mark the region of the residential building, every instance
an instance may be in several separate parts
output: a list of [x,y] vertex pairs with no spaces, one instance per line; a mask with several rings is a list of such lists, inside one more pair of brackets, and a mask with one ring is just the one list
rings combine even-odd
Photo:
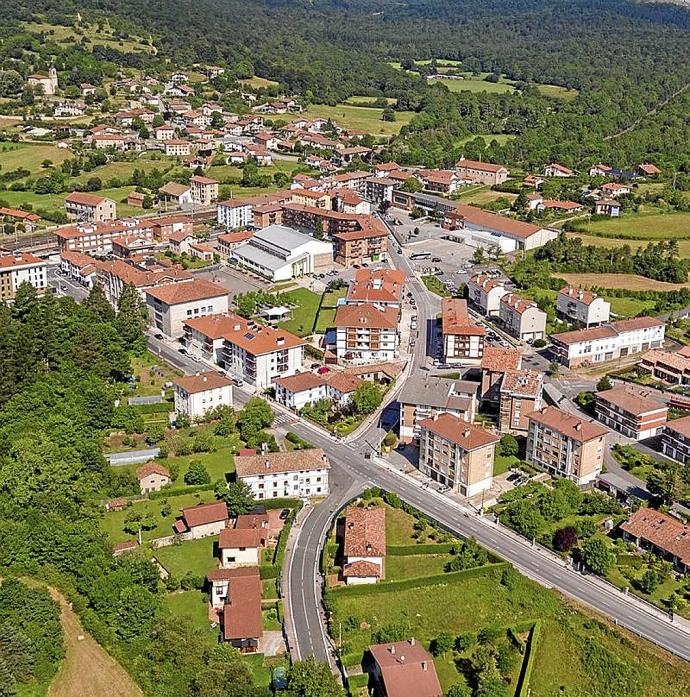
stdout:
[[650,508],[639,508],[620,526],[625,540],[633,543],[640,549],[650,551],[665,559],[669,560],[680,573],[686,574],[690,572],[690,530],[685,522],[666,513]]
[[468,279],[468,298],[470,303],[476,308],[484,314],[491,316],[498,316],[500,307],[500,299],[510,292],[504,286],[502,281],[491,278],[484,274],[476,274]]
[[356,216],[362,225],[361,229],[339,232],[333,235],[335,261],[347,268],[357,264],[386,261],[387,255],[388,232],[384,225],[370,216],[361,216]]
[[473,206],[445,201],[452,204],[444,213],[442,227],[451,233],[448,237],[474,247],[497,248],[506,253],[537,248],[556,238],[558,234],[556,230],[539,226],[487,211]]
[[388,307],[401,308],[406,279],[406,275],[402,270],[384,268],[370,269],[363,268],[356,271],[355,278],[348,288],[346,299],[347,305],[355,305],[370,303],[382,307]]
[[499,437],[450,413],[441,413],[420,422],[420,436],[419,469],[423,474],[461,494],[468,497],[489,489],[492,483],[495,445],[499,441]]
[[191,216],[183,215],[170,215],[152,220],[151,225],[153,232],[153,239],[160,241],[166,241],[170,239],[171,235],[182,232],[189,234],[193,233],[193,220]]
[[349,506],[345,513],[343,535],[343,576],[347,585],[356,585],[376,583],[384,577],[384,563],[386,552],[386,508],[374,506],[365,507]]
[[591,166],[588,172],[588,175],[590,178],[598,176],[606,177],[611,176],[613,169],[610,165],[599,163]]
[[101,196],[79,192],[73,192],[65,198],[65,209],[68,216],[77,220],[82,223],[97,223],[116,219],[116,205],[113,200]]
[[486,345],[480,365],[482,373],[482,378],[480,388],[480,403],[498,406],[500,405],[500,388],[504,374],[508,371],[520,371],[522,354],[520,350],[496,346]]
[[266,226],[257,224],[254,218],[255,209],[266,205],[281,204],[290,200],[291,191],[287,190],[259,196],[226,200],[218,203],[217,212],[217,222],[230,230],[243,227],[252,226],[259,228]]
[[192,257],[203,261],[212,262],[214,258],[215,249],[206,243],[197,241],[191,243],[189,246],[189,252]]
[[61,273],[71,280],[75,282],[79,283],[89,289],[96,283],[99,262],[89,255],[79,252],[72,252],[66,251],[60,253],[60,267]]
[[112,148],[118,150],[124,150],[127,141],[124,135],[120,134],[112,134],[104,133],[102,134],[97,134],[92,137],[92,143],[95,149],[107,149]]
[[651,317],[640,317],[632,319],[606,323],[598,327],[594,327],[551,335],[552,344],[551,351],[555,360],[571,368],[586,367],[592,364],[616,360],[663,346],[665,333],[665,322]]
[[574,176],[574,171],[566,166],[556,163],[552,163],[543,167],[543,175],[547,177],[568,178]]
[[667,420],[668,410],[666,405],[652,398],[650,392],[637,389],[626,385],[596,393],[596,416],[598,420],[610,427],[637,441],[652,437],[662,432],[664,426]]
[[12,303],[19,288],[23,283],[27,283],[35,289],[39,294],[43,294],[47,287],[47,262],[29,253],[11,253],[9,254],[0,254],[0,303]]
[[27,82],[28,86],[34,88],[41,88],[43,95],[51,96],[55,94],[58,88],[58,77],[56,69],[52,66],[48,70],[48,75],[40,74],[33,74],[28,77]]
[[365,180],[365,190],[364,195],[368,201],[377,206],[385,202],[391,203],[393,196],[393,190],[400,185],[399,181],[386,177],[375,176]]
[[251,455],[237,455],[234,459],[237,479],[248,485],[255,499],[311,497],[328,495],[329,489],[328,481],[330,465],[329,461],[323,450],[319,448]]
[[184,534],[193,539],[198,539],[219,534],[228,524],[227,504],[223,501],[209,503],[201,503],[181,510],[181,518],[174,523],[173,528],[177,534]]
[[655,177],[661,174],[661,170],[655,165],[650,163],[642,163],[637,166],[637,171],[641,176],[650,177]]
[[164,141],[168,141],[174,139],[175,135],[175,130],[174,126],[170,125],[162,125],[162,126],[155,128],[154,132],[156,140]]
[[217,180],[202,176],[193,175],[190,180],[192,200],[196,205],[203,206],[209,206],[216,202],[218,198],[218,189],[219,183]]
[[20,231],[32,232],[36,224],[41,221],[41,217],[35,213],[18,209],[4,207],[0,207],[0,219],[14,224],[15,230]]
[[165,486],[171,482],[171,478],[169,470],[162,465],[156,462],[150,462],[141,466],[136,469],[136,475],[139,481],[141,494],[144,495],[152,492],[159,491]]
[[453,194],[459,187],[472,183],[472,179],[464,179],[458,176],[454,170],[437,170],[421,169],[416,172],[416,176],[426,191],[437,192],[445,194]]
[[308,189],[298,188],[291,190],[291,202],[301,205],[318,208],[330,209],[331,204],[331,198],[329,193],[322,191]]
[[253,236],[255,232],[248,230],[239,230],[222,234],[217,237],[217,251],[223,259],[229,259],[233,250],[243,244],[249,241]]
[[526,435],[529,428],[529,414],[542,408],[543,381],[543,373],[531,370],[506,370],[501,381],[499,392],[500,397],[498,429],[500,433],[508,433],[518,435]]
[[160,197],[167,201],[171,201],[175,203],[175,205],[181,208],[191,206],[193,202],[192,193],[190,185],[180,184],[176,182],[170,182],[158,189]]
[[442,313],[441,324],[444,360],[449,363],[454,362],[460,362],[466,364],[479,364],[483,354],[486,329],[470,322],[468,314],[466,300],[453,298],[442,298]]
[[442,697],[443,693],[435,668],[433,659],[421,645],[413,638],[408,641],[404,641],[386,644],[371,645],[365,658],[365,671],[370,673],[376,686],[376,694],[382,697]]
[[660,380],[672,385],[690,385],[690,349],[686,347],[676,352],[665,351],[661,350],[652,350],[642,355],[638,364],[638,368],[652,375],[655,379]]
[[183,335],[184,331],[183,323],[187,320],[199,317],[228,312],[228,298],[227,289],[199,278],[183,283],[168,284],[148,289],[146,293],[146,300],[152,325],[170,337],[177,338]]
[[191,319],[184,322],[184,342],[189,352],[219,364],[231,373],[259,389],[269,388],[277,378],[292,376],[301,371],[303,366],[305,341],[282,329],[258,324],[231,313]]
[[112,251],[112,256],[121,259],[145,256],[151,254],[155,249],[156,245],[150,235],[128,235],[126,236],[118,237],[111,239]]
[[599,191],[603,193],[605,197],[615,198],[617,196],[622,196],[632,194],[632,187],[629,185],[616,182],[608,182],[599,187]]
[[398,311],[395,307],[380,308],[370,303],[360,305],[342,305],[337,308],[334,320],[335,336],[334,352],[338,359],[369,361],[385,361],[394,359],[397,355],[399,342],[398,329]]
[[610,321],[610,303],[594,292],[567,285],[558,292],[556,309],[559,316],[585,327],[597,326]]
[[274,282],[286,280],[332,268],[333,250],[331,244],[317,239],[286,226],[273,225],[256,232],[248,241],[232,250],[230,260]]
[[594,203],[594,214],[611,217],[619,217],[622,206],[618,201],[610,198],[602,198]]
[[178,157],[189,156],[191,152],[191,146],[189,141],[177,139],[166,139],[164,142],[164,151],[166,156]]
[[496,185],[504,183],[508,179],[509,173],[507,168],[501,165],[490,163],[465,159],[464,156],[456,163],[455,168],[458,175],[471,179],[476,183],[488,185]]
[[589,484],[596,479],[597,475],[601,472],[606,444],[607,429],[595,422],[569,413],[550,405],[528,415],[529,425],[525,460],[553,476],[570,479],[579,485]]
[[420,438],[420,422],[441,413],[450,413],[469,423],[473,422],[477,412],[477,383],[463,380],[452,380],[424,375],[411,374],[405,382],[398,398],[399,406],[399,437],[402,442],[407,443]]
[[298,373],[289,377],[277,379],[274,383],[276,392],[275,397],[277,402],[296,411],[300,410],[309,404],[313,404],[321,400],[332,400],[334,408],[341,409],[347,406],[354,392],[364,382],[360,378],[342,371],[332,370],[324,374],[311,372]]
[[499,308],[499,318],[506,331],[521,341],[531,342],[537,339],[543,339],[546,335],[547,314],[540,309],[535,302],[526,300],[513,293],[509,293],[500,299]]
[[193,420],[202,418],[206,413],[220,406],[232,406],[232,381],[214,370],[182,377],[174,381],[174,395],[175,411],[177,415],[183,414]]
[[684,465],[690,460],[690,416],[686,416],[678,419],[674,419],[667,422],[664,427],[661,436],[661,450],[664,455]]
[[267,546],[268,530],[261,528],[226,528],[220,531],[218,546],[221,568],[226,569],[244,566],[258,566],[261,562],[261,550]]

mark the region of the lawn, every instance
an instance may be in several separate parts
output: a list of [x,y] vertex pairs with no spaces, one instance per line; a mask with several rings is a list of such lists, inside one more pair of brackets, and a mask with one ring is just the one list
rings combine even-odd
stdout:
[[218,643],[219,628],[212,628],[208,615],[208,600],[206,594],[197,590],[170,592],[164,599],[164,608],[176,617],[187,617],[195,628],[204,636],[204,643],[208,643],[209,650]]
[[136,356],[131,359],[132,373],[136,380],[136,385],[137,389],[130,391],[129,396],[150,396],[160,394],[161,390],[165,388],[165,384],[172,381],[181,376],[181,372],[169,366],[166,362],[162,361],[147,350],[142,356]]
[[443,573],[446,564],[451,558],[450,554],[434,555],[426,554],[422,555],[394,556],[387,556],[385,562],[385,580],[389,581],[423,577]]
[[44,169],[41,164],[45,160],[49,160],[55,165],[59,165],[65,160],[72,157],[72,153],[67,149],[58,148],[51,144],[38,144],[5,142],[0,144],[0,172],[6,173],[20,167],[29,170],[33,176],[49,175],[51,169]]
[[105,184],[110,180],[114,178],[118,179],[123,182],[129,181],[135,169],[146,172],[150,172],[155,169],[164,172],[169,171],[174,164],[171,159],[162,159],[158,160],[145,158],[142,158],[131,161],[115,161],[109,162],[102,166],[96,168],[89,172],[84,172],[71,181],[82,183],[86,183],[91,177],[98,177]]
[[557,276],[576,286],[632,290],[672,291],[685,287],[690,287],[690,283],[677,284],[660,281],[633,274],[593,273],[558,273]]
[[422,280],[427,289],[433,293],[441,297],[450,297],[451,293],[439,279],[438,277],[431,275],[422,276]]
[[514,455],[503,455],[497,452],[494,459],[493,476],[497,476],[508,472],[510,469],[519,465],[520,459]]
[[128,40],[119,39],[112,35],[113,31],[107,23],[102,31],[97,26],[81,22],[79,26],[84,34],[77,34],[73,28],[44,23],[31,23],[24,24],[26,30],[34,34],[41,33],[47,33],[51,39],[59,43],[66,43],[81,42],[82,38],[86,38],[90,44],[95,43],[113,48],[126,53],[144,52],[149,53],[155,53],[156,49],[135,36]]
[[214,556],[214,538],[206,538],[202,539],[186,541],[170,546],[153,549],[153,554],[167,571],[179,579],[189,571],[198,576],[205,576],[209,570],[218,567],[218,559]]
[[300,288],[295,290],[285,292],[280,295],[286,302],[293,303],[297,305],[292,311],[292,317],[279,325],[287,331],[291,332],[301,337],[307,336],[312,333],[320,301],[320,295],[304,288]]
[[388,136],[397,134],[403,125],[409,123],[415,114],[409,111],[395,112],[395,121],[391,122],[382,121],[381,117],[383,112],[381,108],[355,106],[344,104],[334,106],[311,104],[306,111],[306,116],[313,118],[321,118],[330,119],[343,128],[350,128],[363,130],[374,136]]
[[333,326],[336,310],[338,300],[343,298],[347,295],[347,290],[343,288],[335,291],[324,293],[321,303],[314,331],[321,334],[325,333],[329,328]]
[[655,304],[654,301],[647,301],[634,298],[623,298],[608,296],[604,295],[605,299],[609,301],[611,305],[611,312],[620,317],[636,317],[642,312],[651,311]]
[[480,206],[492,203],[499,199],[503,199],[507,200],[509,206],[517,198],[517,194],[495,191],[487,186],[475,189],[469,192],[463,192],[458,198],[464,203],[476,205]]
[[[362,95],[354,95],[350,97],[343,103],[347,105],[359,106],[363,106],[365,107],[374,105],[380,98]],[[398,101],[394,98],[384,98],[389,105],[395,104]]]
[[[343,639],[348,645],[348,657],[359,656],[372,640],[372,633],[382,626],[406,625],[408,634],[426,645],[443,631],[456,635],[464,631],[476,632],[486,627],[506,627],[542,619],[542,627],[530,684],[532,695],[578,694],[596,695],[643,694],[647,696],[681,697],[690,689],[690,668],[684,663],[629,635],[624,636],[614,627],[579,612],[556,593],[520,576],[509,587],[501,583],[501,573],[490,572],[483,576],[431,586],[386,591],[382,588],[368,595],[351,595],[347,589],[329,592],[329,602],[334,610],[334,626],[343,626]],[[444,668],[438,672],[444,689],[458,679],[458,674]],[[596,656],[596,671],[592,667],[592,656]]]
[[650,207],[645,211],[643,207],[639,213],[624,214],[618,218],[609,218],[591,221],[582,228],[581,233],[585,235],[589,232],[609,237],[613,239],[648,240],[690,239],[690,212],[676,212],[660,213],[658,208]]

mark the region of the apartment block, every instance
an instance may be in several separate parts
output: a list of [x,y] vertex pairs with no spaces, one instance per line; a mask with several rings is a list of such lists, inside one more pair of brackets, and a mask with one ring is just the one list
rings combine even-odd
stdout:
[[687,464],[690,459],[690,416],[672,420],[667,422],[664,427],[661,436],[661,449],[663,454],[672,459],[683,464]]
[[498,406],[500,402],[500,389],[504,374],[508,371],[520,371],[522,354],[520,350],[505,348],[497,346],[486,345],[480,366],[482,375],[480,390],[480,403]]
[[477,183],[492,185],[500,184],[506,181],[509,175],[508,169],[501,165],[485,162],[468,160],[463,157],[456,163],[455,169],[458,175],[471,179]]
[[444,358],[446,362],[459,362],[477,364],[481,361],[483,354],[486,329],[470,322],[467,309],[467,303],[464,299],[442,298],[442,316],[441,323]]
[[192,199],[195,204],[201,206],[209,206],[216,202],[218,198],[218,192],[219,182],[213,179],[196,175],[191,177],[190,182]]
[[116,203],[111,199],[96,195],[79,192],[74,192],[65,198],[65,209],[68,217],[75,219],[79,222],[90,223],[94,223],[114,220],[116,217]]
[[542,405],[543,381],[543,374],[533,370],[507,370],[503,375],[500,386],[499,423],[499,432],[520,435],[526,435],[529,429],[529,423],[528,414],[541,409]]
[[546,330],[547,314],[540,309],[535,302],[526,300],[515,294],[510,293],[501,297],[499,305],[499,318],[506,331],[521,341],[529,342],[546,337]]
[[556,310],[558,315],[565,319],[578,324],[586,328],[600,325],[609,321],[610,317],[610,303],[591,291],[585,290],[568,285],[561,289],[558,293]]
[[636,389],[626,385],[597,393],[596,398],[596,416],[598,420],[619,432],[638,441],[655,436],[662,431],[667,420],[668,410],[666,405],[652,398],[649,392]]
[[492,316],[498,316],[500,309],[500,302],[501,298],[510,292],[504,287],[502,282],[483,274],[476,274],[469,279],[468,284],[468,297],[471,304],[478,310],[484,314]]
[[567,478],[579,485],[584,485],[593,481],[600,472],[603,462],[607,429],[593,421],[565,412],[551,405],[528,415],[529,424],[527,442],[526,459],[530,463],[553,476]]
[[16,253],[14,254],[0,255],[0,303],[5,302],[9,303],[13,302],[18,289],[22,283],[27,283],[37,290],[39,294],[43,294],[47,286],[47,262],[29,253]]
[[209,371],[182,377],[174,381],[174,393],[175,413],[187,415],[191,420],[202,418],[208,412],[220,406],[232,406],[232,381],[226,377],[214,371]]
[[334,351],[338,359],[374,361],[385,361],[394,359],[397,355],[399,339],[398,332],[398,311],[395,307],[379,308],[372,304],[342,305],[338,307],[333,324],[336,333]]

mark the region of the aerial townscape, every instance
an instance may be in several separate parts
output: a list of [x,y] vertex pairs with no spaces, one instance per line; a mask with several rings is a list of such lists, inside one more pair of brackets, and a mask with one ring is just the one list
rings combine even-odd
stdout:
[[0,556],[0,697],[687,697],[690,692],[690,8],[687,0],[472,0],[160,0],[150,3],[92,0],[4,0],[0,5]]

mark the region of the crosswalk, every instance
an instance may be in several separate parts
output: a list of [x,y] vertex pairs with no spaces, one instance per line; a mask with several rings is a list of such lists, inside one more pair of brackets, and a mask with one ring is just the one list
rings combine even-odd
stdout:
[[277,413],[275,417],[273,422],[273,426],[288,426],[294,424],[299,420],[296,417],[281,413]]

